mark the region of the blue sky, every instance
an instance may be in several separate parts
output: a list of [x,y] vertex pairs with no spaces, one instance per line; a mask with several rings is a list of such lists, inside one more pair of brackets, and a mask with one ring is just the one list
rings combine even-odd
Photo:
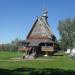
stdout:
[[48,21],[50,25],[52,31],[55,35],[57,38],[58,40],[59,38],[60,37],[57,29],[58,25],[58,21],[61,20],[63,20],[67,18],[74,18],[75,16],[75,0],[0,0],[0,43],[8,43],[12,41],[13,40],[18,37],[19,39],[24,40],[26,37],[33,24],[37,17],[38,15],[39,17],[42,13],[42,10],[46,7],[48,11]]

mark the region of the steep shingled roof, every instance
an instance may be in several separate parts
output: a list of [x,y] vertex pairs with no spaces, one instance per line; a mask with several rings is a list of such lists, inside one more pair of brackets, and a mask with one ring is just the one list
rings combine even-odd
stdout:
[[52,33],[50,28],[48,24],[49,23],[45,21],[44,17],[38,17],[34,23],[27,37],[27,40],[30,36],[31,37],[35,38],[36,36],[41,38],[42,36],[42,38],[46,37],[52,39],[52,37],[53,33]]
[[26,40],[29,41],[29,46],[37,46],[41,43],[54,43],[55,42],[54,39],[56,38],[53,38],[54,36],[47,21],[48,15],[46,14],[48,13],[44,11],[44,13],[41,17],[37,17],[37,18],[34,23],[28,35]]

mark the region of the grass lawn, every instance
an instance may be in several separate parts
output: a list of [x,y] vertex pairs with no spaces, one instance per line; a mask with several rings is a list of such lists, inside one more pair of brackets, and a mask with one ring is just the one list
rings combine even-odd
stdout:
[[22,55],[22,53],[18,52],[14,52],[8,51],[10,52],[6,51],[0,51],[0,60],[8,60],[12,58],[19,57],[23,56]]
[[[13,57],[18,57],[22,54],[21,53],[15,52],[0,52],[0,60],[3,60],[1,59],[5,60],[9,59],[10,61],[0,61],[0,74],[3,75],[75,75],[75,60],[69,59],[71,58],[67,57],[69,56],[63,53],[57,53],[53,56],[47,57],[45,57],[46,60],[42,60],[40,59],[44,59],[44,57],[41,57],[37,59],[33,60],[27,60],[13,61],[12,62],[10,58]],[[49,60],[46,59],[51,59]]]

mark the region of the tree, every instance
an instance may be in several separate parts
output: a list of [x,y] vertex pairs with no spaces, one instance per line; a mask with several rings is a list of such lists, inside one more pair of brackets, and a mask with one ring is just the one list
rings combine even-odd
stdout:
[[18,42],[21,41],[21,40],[17,38],[13,40],[12,39],[10,46],[11,44],[11,49],[16,50],[18,50],[19,45]]
[[60,34],[60,43],[63,48],[73,48],[73,42],[75,42],[75,19],[65,19],[67,20],[59,21],[58,29]]

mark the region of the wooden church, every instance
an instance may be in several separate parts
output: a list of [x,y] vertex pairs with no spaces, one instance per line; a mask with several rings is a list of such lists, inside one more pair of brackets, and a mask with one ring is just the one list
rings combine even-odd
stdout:
[[41,55],[47,55],[55,51],[55,46],[56,42],[55,44],[56,39],[54,35],[51,31],[50,27],[48,23],[48,19],[47,21],[48,17],[48,13],[45,9],[42,14],[42,16],[38,17],[37,18],[34,23],[30,31],[27,36],[26,40],[25,40],[21,42],[23,47],[24,47],[24,50],[28,52],[28,54],[36,53],[34,54],[38,56]]

